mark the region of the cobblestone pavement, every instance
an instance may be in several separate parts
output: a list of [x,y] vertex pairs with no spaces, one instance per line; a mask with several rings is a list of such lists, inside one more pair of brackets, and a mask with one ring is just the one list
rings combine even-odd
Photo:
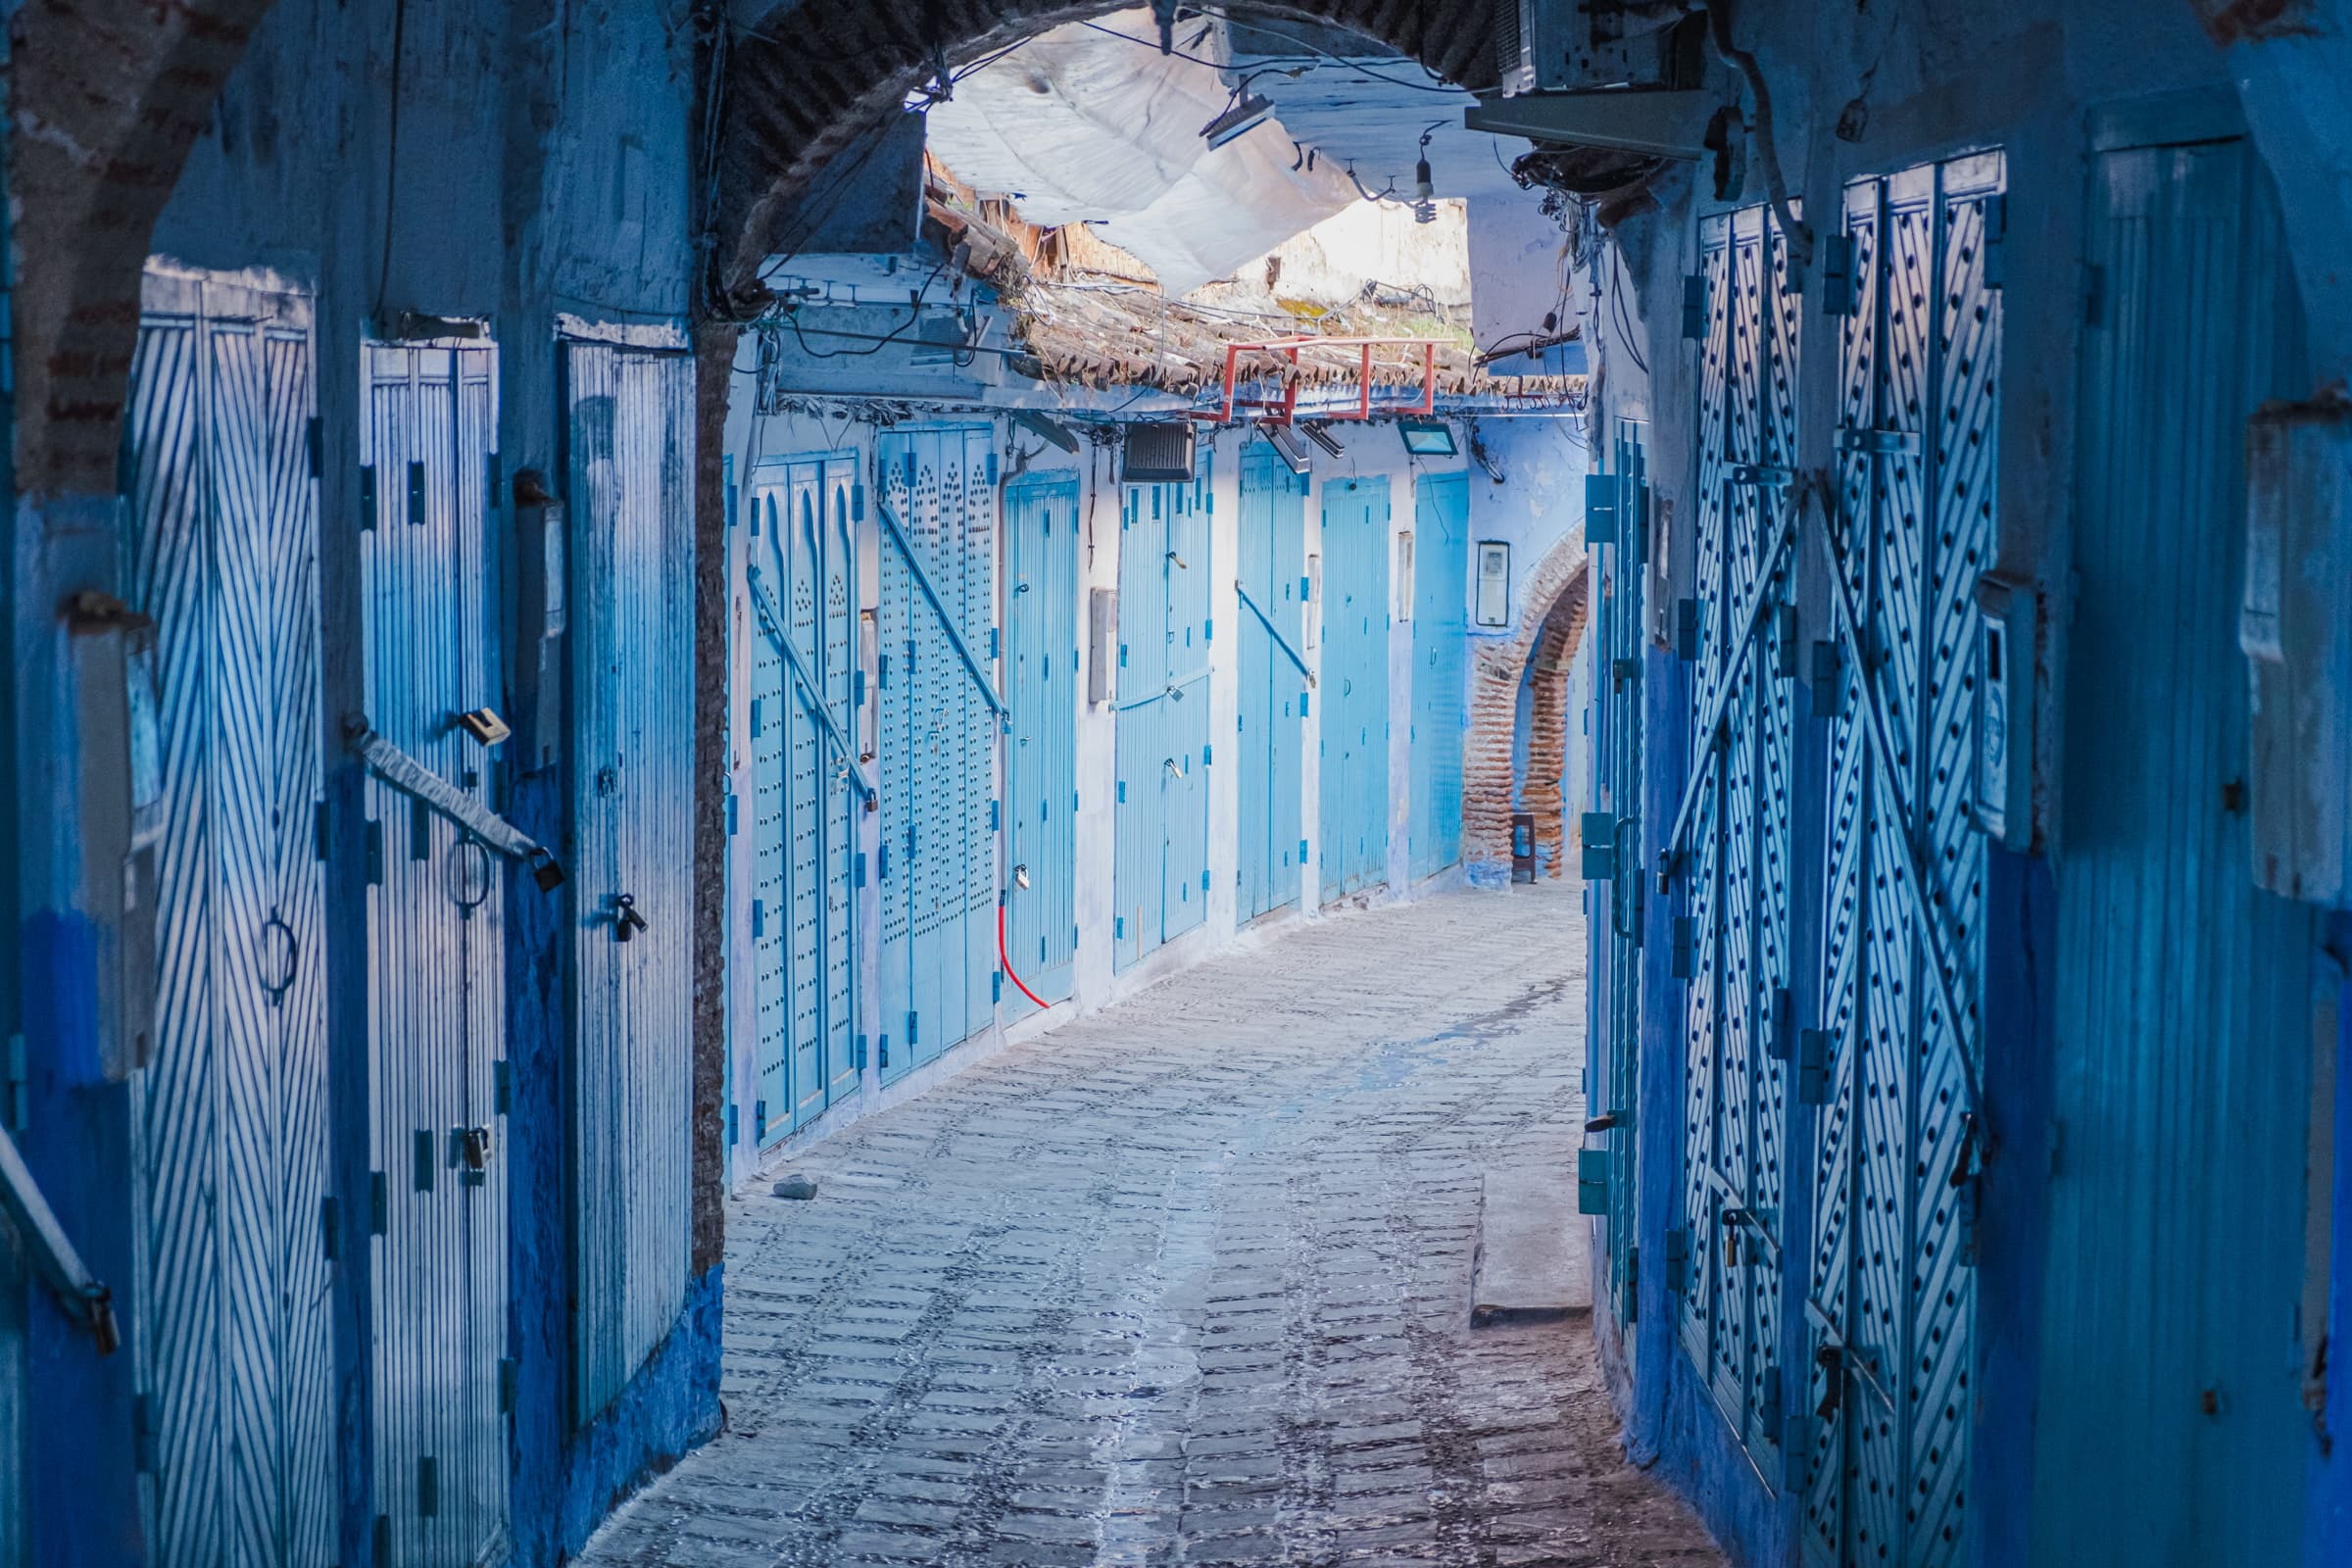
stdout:
[[1584,963],[1574,890],[1455,894],[1338,918],[1203,965],[849,1129],[798,1162],[822,1183],[815,1200],[741,1200],[728,1210],[725,1434],[628,1506],[593,1543],[584,1560],[600,1564],[1409,1565],[1714,1565],[1723,1561],[1687,1509],[1620,1458],[1614,1421],[1583,1324],[1466,1328],[1481,1167],[1533,1160],[1569,1168],[1581,1113]]

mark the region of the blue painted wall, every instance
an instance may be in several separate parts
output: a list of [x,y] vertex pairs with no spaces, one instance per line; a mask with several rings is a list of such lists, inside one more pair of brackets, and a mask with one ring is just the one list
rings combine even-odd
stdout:
[[[551,0],[416,0],[356,11],[321,0],[282,0],[270,11],[196,147],[152,242],[156,253],[215,270],[266,269],[316,298],[330,864],[353,868],[361,856],[358,773],[332,743],[343,713],[360,710],[358,559],[359,346],[369,325],[407,311],[487,318],[501,351],[501,470],[562,474],[555,353],[558,313],[600,323],[682,320],[689,273],[686,163],[694,72],[690,31],[647,5],[584,15]],[[509,885],[507,1053],[514,1094],[499,1146],[513,1200],[507,1353],[517,1363],[510,1463],[516,1563],[549,1563],[577,1548],[610,1506],[715,1427],[719,1270],[694,1278],[676,1326],[618,1398],[586,1430],[570,1427],[563,957],[569,905],[518,876]],[[27,878],[31,913],[20,928],[31,1081],[24,1150],[68,1228],[120,1298],[131,1290],[126,1088],[107,1069],[111,1024],[98,981],[116,941],[82,858],[104,852],[62,826]],[[32,1454],[29,1555],[40,1564],[128,1564],[141,1556],[131,1420],[132,1354],[105,1358],[36,1292],[29,1326],[30,1382],[39,1389],[45,1439]],[[363,878],[331,874],[326,935],[338,1200],[344,1217],[369,1209]],[[368,1247],[347,1229],[335,1305],[342,1563],[367,1563],[378,1505],[368,1488]],[[57,715],[30,730],[31,767],[8,773],[39,793],[42,823],[105,825],[82,802],[77,769],[104,764],[74,717],[75,662],[61,634],[17,640],[31,656],[18,683]],[[551,844],[564,839],[558,742],[510,700],[506,814]],[[32,568],[40,581],[110,581],[111,501],[52,502],[41,514]],[[511,694],[535,649],[514,637],[506,650]],[[510,555],[498,576],[512,585],[521,564]]]

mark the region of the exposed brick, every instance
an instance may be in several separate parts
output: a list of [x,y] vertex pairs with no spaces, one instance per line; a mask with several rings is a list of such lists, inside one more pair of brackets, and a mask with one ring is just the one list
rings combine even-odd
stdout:
[[[1514,809],[1513,755],[1520,686],[1532,657],[1537,662],[1535,730],[1532,737],[1525,805],[1536,813],[1539,842],[1551,846],[1553,874],[1559,874],[1560,855],[1558,778],[1565,736],[1567,682],[1564,668],[1581,639],[1589,604],[1587,558],[1581,536],[1562,539],[1522,585],[1520,625],[1509,637],[1473,640],[1471,662],[1471,720],[1464,750],[1464,859],[1474,872],[1507,872],[1510,859],[1510,818]],[[1547,673],[1545,662],[1562,667]]]

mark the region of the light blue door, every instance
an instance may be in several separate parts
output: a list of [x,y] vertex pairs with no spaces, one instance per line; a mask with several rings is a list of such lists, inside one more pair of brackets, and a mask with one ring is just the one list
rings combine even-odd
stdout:
[[1971,1561],[1969,1505],[1975,1373],[1975,1215],[1984,1131],[1977,1123],[1984,844],[1969,815],[1976,729],[1976,581],[1994,552],[2002,303],[1987,239],[1996,235],[2004,164],[1995,152],[1849,185],[1840,218],[1855,250],[1855,309],[1839,336],[1838,510],[1832,597],[1855,610],[1834,617],[1839,663],[1829,739],[1821,1035],[1799,1044],[1797,1064],[1817,1099],[1814,1216],[1808,1274],[1803,1518],[1809,1563]]
[[878,1047],[885,1081],[932,1058],[991,1022],[999,980],[996,960],[997,853],[995,774],[1000,727],[989,682],[995,632],[996,461],[990,425],[955,424],[894,428],[879,442],[877,493],[881,558],[883,902],[882,1003]]
[[1588,933],[1592,959],[1588,1081],[1603,1087],[1592,1115],[1610,1125],[1587,1137],[1605,1172],[1603,1269],[1620,1324],[1633,1324],[1639,1311],[1635,1270],[1639,1219],[1634,1112],[1639,1097],[1643,880],[1643,665],[1646,650],[1642,601],[1650,515],[1644,422],[1619,419],[1608,471],[1601,486],[1588,488],[1588,537],[1602,544],[1593,559],[1595,634],[1591,700],[1592,810],[1582,825],[1582,868],[1592,894]]
[[[1027,477],[1006,486],[1004,601],[1006,695],[1013,716],[1005,757],[1006,954],[1023,986],[1051,1004],[1071,995],[1075,949],[1075,750],[1079,693],[1078,477],[1066,472]],[[1007,984],[1006,1000],[1017,1015],[1034,1009],[1028,1000]]]
[[765,1146],[808,1124],[856,1085],[853,1002],[855,828],[862,796],[845,744],[854,727],[853,507],[858,481],[853,454],[763,462],[753,473],[748,495],[745,573],[751,615],[743,630],[751,678],[748,724],[753,785],[749,833],[753,881],[749,910],[758,1084],[753,1136]]
[[1207,768],[1214,757],[1208,733],[1210,637],[1210,526],[1207,454],[1202,454],[1200,476],[1191,482],[1127,486],[1120,538],[1119,647],[1116,680],[1113,919],[1114,968],[1122,968],[1202,922],[1207,885]]
[[1759,206],[1703,221],[1700,259],[1708,301],[1696,416],[1699,444],[1693,568],[1701,636],[1690,691],[1689,813],[1678,811],[1675,881],[1691,933],[1686,1026],[1685,1219],[1690,1241],[1688,1289],[1680,1296],[1682,1339],[1759,1472],[1776,1480],[1784,1470],[1780,1338],[1783,1288],[1781,1216],[1788,1116],[1789,781],[1793,740],[1793,655],[1779,609],[1792,600],[1795,566],[1789,481],[1793,471],[1798,306],[1782,238]]
[[1384,477],[1326,481],[1323,494],[1322,549],[1323,635],[1320,693],[1324,703],[1320,749],[1321,896],[1326,903],[1383,884],[1387,874],[1389,789],[1390,510],[1389,481]]
[[318,1563],[333,1556],[336,1482],[329,1305],[334,1271],[318,1229],[329,1183],[322,918],[323,869],[313,841],[321,784],[317,500],[307,442],[315,396],[309,299],[157,271],[148,278],[125,435],[130,603],[155,622],[130,661],[143,761],[133,767],[134,844],[155,888],[154,1012],[131,1087],[140,1239],[133,1348],[148,1443],[144,1491],[153,1562]]
[[574,1052],[571,1095],[574,1247],[575,1417],[583,1423],[605,1408],[668,1332],[683,1302],[688,1268],[691,1206],[694,738],[693,360],[687,355],[574,341],[566,346],[572,610]]
[[2278,204],[2258,156],[2240,139],[2150,146],[2146,127],[2096,122],[2085,242],[2097,306],[2082,331],[2073,563],[2078,578],[2066,697],[2064,858],[2059,862],[2052,1115],[2064,1134],[2052,1165],[2036,1457],[2034,1559],[2095,1567],[2304,1561],[2304,1487],[2316,1430],[2304,1391],[2341,1364],[2305,1294],[2314,1014],[2306,999],[2316,935],[2310,911],[2250,884],[2248,665],[2236,639],[2245,556],[2244,422],[2264,400],[2309,397],[2299,303],[2283,250]]
[[[367,784],[372,1162],[384,1200],[373,1280],[374,1493],[395,1562],[426,1568],[466,1568],[505,1548],[509,1451],[498,1369],[508,1352],[506,1277],[508,1205],[495,1080],[505,1038],[503,875],[478,840],[373,777]],[[451,723],[451,716],[503,702],[497,647],[501,583],[495,515],[496,350],[486,345],[440,347],[370,343],[362,350],[367,396],[362,554],[368,718],[375,730],[449,785],[490,808],[505,759]]]
[[1239,777],[1237,922],[1247,922],[1298,902],[1305,847],[1301,835],[1303,720],[1311,703],[1304,650],[1304,513],[1307,484],[1262,444],[1253,444],[1245,455],[1240,485],[1237,737]]
[[1419,881],[1460,861],[1466,662],[1466,603],[1469,550],[1467,474],[1423,474],[1416,485],[1416,518],[1412,572],[1414,602],[1409,852],[1410,876]]

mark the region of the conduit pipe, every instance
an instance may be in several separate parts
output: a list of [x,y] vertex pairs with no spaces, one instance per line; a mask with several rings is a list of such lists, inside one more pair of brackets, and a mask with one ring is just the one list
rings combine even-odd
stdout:
[[1813,258],[1814,240],[1813,229],[1795,215],[1777,154],[1769,87],[1754,54],[1734,45],[1731,35],[1730,0],[1704,0],[1710,41],[1719,58],[1744,77],[1755,103],[1754,133],[1766,178],[1773,214],[1789,245],[1791,262],[1800,270],[1810,267]]

